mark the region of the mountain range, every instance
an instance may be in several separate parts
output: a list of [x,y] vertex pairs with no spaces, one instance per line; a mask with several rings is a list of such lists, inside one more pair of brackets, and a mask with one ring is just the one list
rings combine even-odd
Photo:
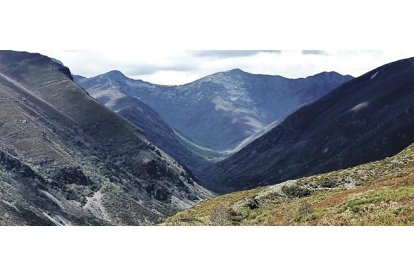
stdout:
[[290,79],[279,76],[261,75],[251,74],[238,69],[217,73],[205,77],[188,84],[173,86],[158,85],[128,78],[119,71],[112,71],[96,77],[78,80],[78,84],[86,90],[94,97],[107,97],[107,107],[111,106],[111,99],[118,97],[119,93],[137,98],[158,113],[163,120],[182,138],[189,149],[208,159],[212,159],[225,157],[246,139],[264,129],[269,125],[274,125],[301,106],[313,101],[326,94],[339,85],[351,79],[351,76],[344,76],[334,72],[325,72],[306,78]]
[[414,197],[412,190],[414,127],[414,57],[381,66],[357,78],[332,72],[325,72],[305,78],[293,79],[276,76],[251,74],[237,69],[217,73],[183,85],[173,86],[159,85],[129,78],[117,70],[89,78],[75,75],[58,60],[38,54],[0,50],[0,225],[150,225],[162,222],[167,225],[213,225],[360,224],[409,224],[414,221],[409,215]]
[[155,146],[133,125],[100,104],[74,83],[69,69],[49,58],[41,55],[22,52],[0,51],[0,224],[13,225],[68,225],[72,224],[115,225],[154,224],[162,217],[192,205],[199,200],[209,197],[211,193],[199,186],[181,166],[167,154]]
[[206,172],[214,162],[227,158],[277,125],[280,119],[302,106],[317,99],[345,81],[352,79],[352,76],[343,76],[334,72],[324,72],[311,77],[299,79],[289,79],[278,76],[252,74],[236,69],[211,75],[188,84],[177,86],[158,85],[131,79],[118,71],[113,71],[91,78],[76,76],[75,81],[97,100],[126,119],[146,133],[150,141],[170,155],[189,170],[201,185],[208,184],[211,178]]

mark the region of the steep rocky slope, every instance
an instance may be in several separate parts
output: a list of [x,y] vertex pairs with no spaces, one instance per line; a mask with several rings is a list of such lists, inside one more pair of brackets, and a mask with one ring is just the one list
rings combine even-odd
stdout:
[[286,180],[344,168],[361,164],[391,156],[411,144],[414,140],[414,58],[394,62],[382,66],[344,84],[315,102],[300,109],[286,118],[282,123],[229,158],[221,162],[216,163],[215,167],[208,173],[212,176],[210,187],[220,192],[239,190],[276,183]]
[[109,224],[122,225],[153,224],[160,218],[192,205],[199,200],[210,196],[209,192],[199,186],[176,161],[148,141],[137,128],[97,102],[74,83],[69,69],[43,55],[0,50],[0,224],[15,225],[53,225],[57,224],[94,225]]

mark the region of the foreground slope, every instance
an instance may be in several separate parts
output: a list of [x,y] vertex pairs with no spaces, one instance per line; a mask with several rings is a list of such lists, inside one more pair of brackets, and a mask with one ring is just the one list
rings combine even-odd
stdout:
[[67,68],[47,57],[41,55],[22,52],[0,51],[0,224],[13,225],[98,224],[153,224],[161,217],[190,206],[199,200],[210,195],[207,191],[197,185],[181,166],[169,156],[157,148],[146,139],[138,129],[97,102],[74,83],[72,75]]
[[217,164],[209,173],[212,177],[211,188],[222,192],[246,189],[266,185],[300,177],[335,170],[382,159],[397,153],[414,142],[414,58],[398,61],[382,66],[344,84],[315,102],[302,108],[285,119],[282,123],[229,158]]
[[136,97],[157,112],[165,122],[182,136],[206,151],[212,150],[220,152],[233,149],[245,139],[261,130],[268,125],[282,119],[302,105],[313,101],[326,94],[339,85],[353,78],[333,72],[326,72],[306,78],[296,79],[289,79],[278,76],[252,74],[236,69],[214,74],[184,85],[174,86],[165,86],[152,84],[138,80],[129,79],[118,73],[110,72],[101,76],[110,80],[109,82],[101,82],[99,76],[88,80],[81,80],[79,84],[89,91],[93,87],[94,92],[116,89],[130,96]]
[[280,184],[227,194],[216,198],[204,201],[194,207],[176,214],[165,221],[164,225],[414,225],[414,144],[393,157],[347,169],[285,182]]

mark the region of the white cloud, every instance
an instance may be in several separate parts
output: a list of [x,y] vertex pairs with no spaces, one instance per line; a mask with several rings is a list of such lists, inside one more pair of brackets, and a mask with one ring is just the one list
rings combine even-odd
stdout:
[[42,53],[61,60],[73,73],[89,77],[113,70],[119,70],[130,77],[160,84],[184,84],[213,73],[238,68],[251,73],[277,75],[293,78],[305,77],[324,71],[336,71],[342,74],[347,74],[358,76],[383,64],[414,55],[414,51],[355,51],[303,50],[278,50],[272,51],[256,50],[242,51],[238,50],[232,51],[143,51],[122,50],[109,52],[101,51],[72,51],[46,51]]

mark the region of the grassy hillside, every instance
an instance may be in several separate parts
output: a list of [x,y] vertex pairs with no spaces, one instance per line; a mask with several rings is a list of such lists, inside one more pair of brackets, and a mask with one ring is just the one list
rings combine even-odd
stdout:
[[351,168],[285,182],[276,185],[228,194],[212,199],[204,201],[192,208],[178,213],[165,221],[164,225],[414,225],[414,145],[411,145],[400,153],[392,157]]

